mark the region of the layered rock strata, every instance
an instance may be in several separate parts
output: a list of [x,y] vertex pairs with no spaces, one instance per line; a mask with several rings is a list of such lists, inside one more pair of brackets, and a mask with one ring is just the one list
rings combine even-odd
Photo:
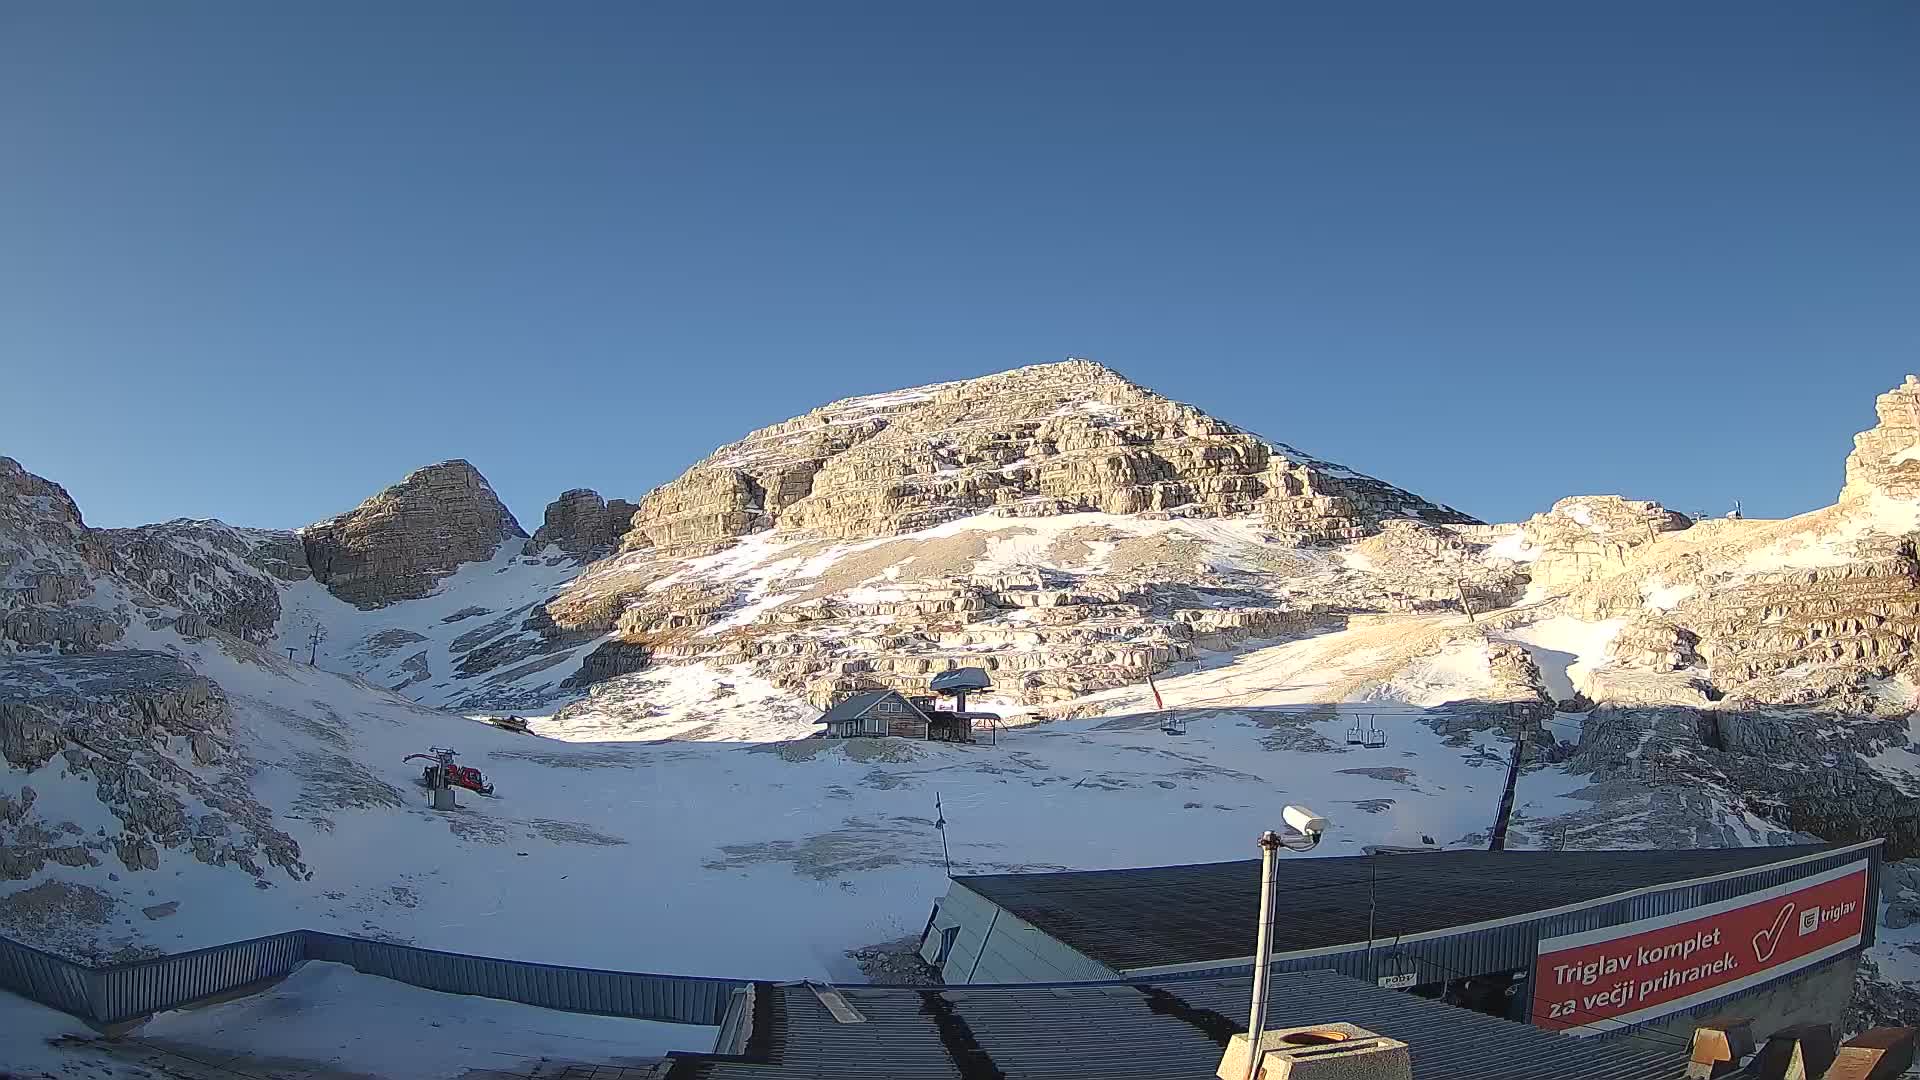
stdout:
[[642,500],[624,546],[686,550],[719,547],[757,531],[841,538],[894,536],[988,510],[1020,517],[1086,512],[1211,517],[1262,513],[1274,528],[1302,541],[1338,541],[1365,535],[1387,517],[1408,516],[1439,522],[1469,522],[1470,518],[1389,485],[1242,431],[1185,404],[1167,400],[1090,361],[1070,360],[973,379],[836,402],[731,443]]
[[300,530],[307,562],[314,577],[340,598],[365,609],[429,595],[439,581],[464,564],[491,560],[502,542],[527,536],[482,475],[465,460],[452,460],[418,469],[348,512]]
[[523,553],[530,556],[542,554],[548,546],[558,547],[565,555],[578,559],[585,559],[606,553],[616,548],[630,530],[637,505],[623,500],[605,500],[594,490],[582,488],[566,491],[547,506],[542,524],[524,546]]

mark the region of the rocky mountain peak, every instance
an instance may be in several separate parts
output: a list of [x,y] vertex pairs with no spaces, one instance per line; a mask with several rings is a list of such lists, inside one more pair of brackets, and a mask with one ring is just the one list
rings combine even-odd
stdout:
[[680,550],[723,547],[744,535],[771,529],[794,535],[857,539],[897,535],[984,512],[1024,518],[1089,511],[1188,518],[1263,513],[1277,530],[1303,541],[1338,541],[1368,534],[1384,517],[1409,516],[1440,522],[1470,522],[1466,515],[1238,428],[1189,405],[1169,400],[1090,360],[1071,359],[971,379],[845,399],[760,430],[722,448],[642,500],[623,547]]
[[95,594],[94,577],[109,565],[110,552],[83,520],[77,504],[60,485],[29,472],[12,458],[0,457],[0,657],[19,649],[46,648],[85,649],[116,641],[124,631],[119,619],[104,609],[82,602]]
[[31,500],[39,516],[56,520],[66,525],[82,529],[86,527],[78,506],[62,486],[27,471],[17,460],[0,455],[0,496],[8,500]]
[[542,524],[524,546],[523,553],[530,556],[538,555],[551,544],[569,556],[582,559],[613,550],[631,528],[631,520],[637,505],[621,499],[605,500],[593,489],[579,488],[566,491],[547,506]]
[[1878,493],[1897,499],[1910,500],[1920,496],[1920,378],[1909,373],[1902,384],[1877,397],[1875,406],[1878,422],[1874,427],[1855,436],[1853,450],[1846,460],[1844,485],[1840,497],[1842,501]]
[[527,535],[478,470],[466,460],[454,459],[417,469],[348,512],[307,527],[300,532],[311,573],[340,598],[365,609],[429,595],[441,578],[467,563],[492,559],[501,542]]

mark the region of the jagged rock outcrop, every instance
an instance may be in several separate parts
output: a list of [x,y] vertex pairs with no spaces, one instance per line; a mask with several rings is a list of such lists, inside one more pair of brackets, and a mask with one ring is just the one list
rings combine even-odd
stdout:
[[421,468],[346,513],[300,530],[310,571],[336,596],[365,609],[429,595],[439,580],[467,563],[491,560],[502,542],[527,536],[484,478],[469,462],[456,459]]
[[[64,770],[93,780],[98,800],[121,822],[117,832],[87,834],[68,823],[33,816],[34,791],[24,786],[16,797],[0,796],[0,878],[26,878],[52,860],[73,866],[99,866],[114,858],[128,872],[159,870],[162,850],[177,849],[213,866],[232,865],[258,878],[275,866],[298,878],[306,874],[297,842],[273,824],[273,813],[255,799],[245,780],[251,764],[233,752],[229,709],[221,689],[175,656],[151,651],[123,650],[87,655],[16,659],[0,669],[0,753],[6,765],[31,772],[58,757]],[[215,771],[213,766],[232,757],[234,767]]]
[[1377,532],[1347,549],[1347,561],[1361,565],[1363,572],[1354,576],[1354,587],[1329,590],[1356,607],[1391,611],[1458,610],[1463,603],[1478,613],[1518,602],[1532,579],[1528,567],[1509,558],[1490,555],[1486,527],[1438,526],[1415,520],[1397,519],[1384,521]]
[[523,553],[530,556],[541,554],[549,545],[556,546],[568,556],[585,559],[615,550],[630,530],[637,505],[620,499],[606,500],[593,490],[581,488],[565,492],[547,506],[543,523],[523,547]]
[[1365,476],[1256,437],[1182,403],[1167,400],[1090,361],[1069,360],[974,379],[840,401],[754,433],[716,453],[642,500],[624,546],[691,550],[725,545],[747,534],[772,528],[791,535],[856,538],[898,535],[987,510],[1015,516],[1043,516],[1086,511],[1204,517],[1263,513],[1275,529],[1301,541],[1340,541],[1364,535],[1388,517],[1409,516],[1440,522],[1469,522],[1466,516]]
[[206,624],[256,643],[264,642],[275,632],[281,612],[277,582],[301,581],[311,576],[301,540],[295,533],[235,528],[218,521],[184,519],[126,529],[101,530],[96,534],[108,548],[114,571],[161,601],[174,604],[203,618]]
[[1654,543],[1660,533],[1686,529],[1692,525],[1692,520],[1653,501],[1629,500],[1616,495],[1573,496],[1557,501],[1547,513],[1536,515],[1521,526],[1526,545],[1538,551],[1529,570],[1533,582],[1549,590],[1559,590],[1586,582],[1625,566],[1631,550]]
[[21,650],[89,650],[108,646],[123,636],[127,618],[113,610],[120,598],[97,590],[94,577],[109,566],[109,549],[85,523],[77,505],[61,486],[26,471],[16,460],[0,456],[0,654]]
[[1672,672],[1692,667],[1702,662],[1698,653],[1699,637],[1695,631],[1679,625],[1663,613],[1643,612],[1621,629],[1608,645],[1608,655],[1614,662],[1627,667],[1656,672]]
[[1877,397],[1875,405],[1878,422],[1874,427],[1855,436],[1853,449],[1845,462],[1845,482],[1840,496],[1843,501],[1879,494],[1896,499],[1911,500],[1920,497],[1920,379],[1909,373],[1901,385]]

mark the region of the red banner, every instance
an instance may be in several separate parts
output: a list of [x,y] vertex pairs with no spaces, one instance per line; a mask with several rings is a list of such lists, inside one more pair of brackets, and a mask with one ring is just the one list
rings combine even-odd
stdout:
[[1862,860],[1801,881],[1643,921],[1544,939],[1539,944],[1533,978],[1532,1020],[1536,1025],[1588,1034],[1678,1011],[1841,954],[1861,942],[1865,925],[1868,864]]

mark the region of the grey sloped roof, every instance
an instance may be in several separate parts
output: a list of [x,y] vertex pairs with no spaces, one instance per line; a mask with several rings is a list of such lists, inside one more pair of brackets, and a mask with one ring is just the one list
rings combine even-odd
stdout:
[[912,702],[896,691],[890,690],[879,690],[856,694],[835,705],[820,717],[815,723],[825,723],[858,719],[882,700],[891,697],[897,697],[904,701],[918,713],[920,709],[912,706]]
[[991,680],[984,669],[977,667],[967,667],[941,673],[933,677],[928,688],[935,692],[959,690],[979,690],[991,687]]
[[[757,1012],[747,1054],[729,1058],[691,1055],[676,1057],[668,1074],[674,1080],[794,1080],[830,1077],[858,1080],[970,1080],[1001,1075],[1032,1080],[1098,1077],[1107,1080],[1207,1080],[1215,1075],[1228,1036],[1245,1030],[1251,979],[1243,976],[1135,984],[1082,984],[975,987],[840,987],[840,991],[867,1022],[842,1025],[806,985],[757,986],[769,1002]],[[1677,1038],[1580,1039],[1377,987],[1324,970],[1276,975],[1270,985],[1269,1028],[1346,1021],[1407,1043],[1419,1080],[1671,1080],[1684,1070],[1685,1042]]]
[[[1393,934],[1415,934],[1538,912],[1633,890],[1770,865],[1839,848],[1825,844],[1744,848],[1589,851],[1447,851],[1367,856],[1289,858],[1282,863],[1284,885],[1278,890],[1274,950],[1278,954],[1366,941],[1371,926]],[[1114,870],[958,877],[955,881],[1078,951],[1117,971],[1249,956],[1249,912],[1259,909],[1260,862],[1248,861]]]

